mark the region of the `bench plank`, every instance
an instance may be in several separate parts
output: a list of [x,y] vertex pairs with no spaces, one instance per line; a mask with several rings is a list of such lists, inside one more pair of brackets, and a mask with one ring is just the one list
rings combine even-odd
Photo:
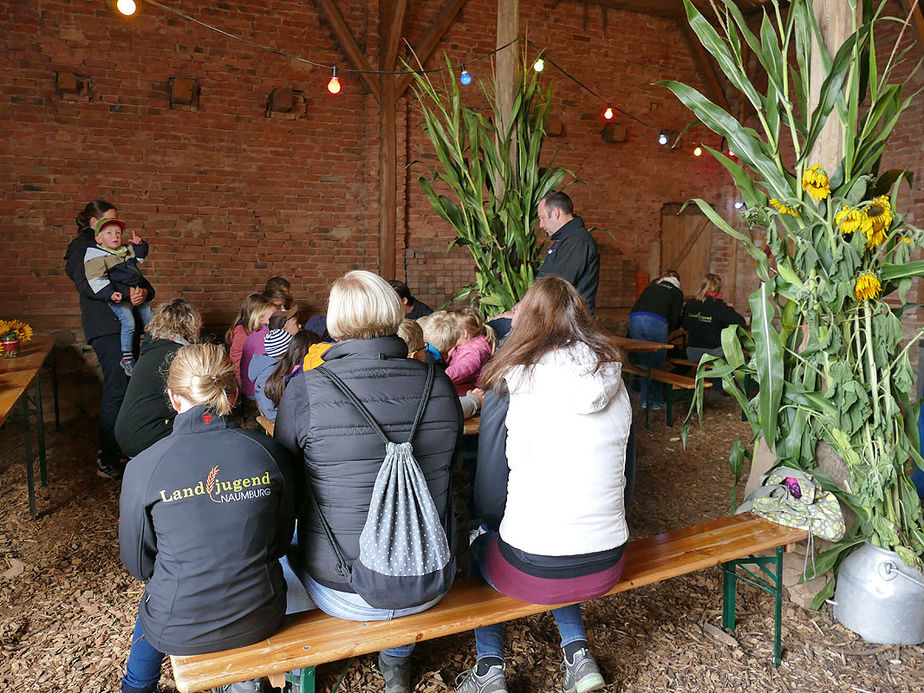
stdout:
[[[468,631],[480,626],[499,623],[550,610],[562,605],[537,605],[520,602],[497,592],[481,580],[458,580],[441,603],[424,612],[390,621],[354,622],[331,617],[318,610],[291,615],[282,630],[272,637],[247,647],[202,655],[171,657],[176,685],[182,693],[198,691],[225,684],[376,652],[382,649]],[[615,594],[717,565],[799,540],[808,535],[805,530],[781,526],[749,513],[718,519],[695,526],[629,542],[626,549],[626,562],[622,580],[608,594]]]

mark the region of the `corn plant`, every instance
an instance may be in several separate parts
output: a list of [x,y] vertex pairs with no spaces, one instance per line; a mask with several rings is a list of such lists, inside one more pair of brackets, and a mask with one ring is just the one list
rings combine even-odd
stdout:
[[[911,260],[912,252],[924,245],[924,234],[904,221],[897,208],[903,171],[880,171],[881,158],[899,116],[912,100],[893,79],[895,66],[906,57],[894,44],[881,72],[874,31],[885,4],[865,0],[857,13],[856,0],[846,0],[854,11],[852,33],[833,56],[820,49],[823,76],[817,101],[810,101],[809,67],[813,58],[812,38],[824,46],[809,0],[793,0],[785,13],[777,0],[767,4],[758,33],[753,32],[732,0],[716,1],[717,29],[687,0],[683,2],[694,33],[756,113],[757,129],[747,127],[689,85],[662,81],[709,129],[726,138],[737,159],[709,150],[732,177],[746,205],[745,220],[765,230],[768,253],[730,225],[702,200],[693,201],[718,227],[741,243],[754,260],[761,285],[749,300],[752,317],[751,332],[733,326],[722,333],[724,358],[706,358],[698,370],[696,395],[685,425],[687,431],[694,413],[701,417],[705,363],[712,362],[710,377],[721,377],[724,390],[736,398],[749,420],[755,443],[763,438],[780,463],[811,470],[819,440],[828,443],[846,462],[850,487],[844,491],[816,472],[816,477],[857,514],[857,521],[846,537],[816,561],[816,575],[838,565],[850,549],[864,541],[896,551],[906,564],[921,566],[924,530],[920,503],[907,474],[910,464],[924,465],[918,450],[914,381],[901,319],[912,277],[924,276],[924,262]],[[841,125],[843,157],[830,173],[811,159],[823,125],[832,118]],[[759,91],[745,69],[745,51],[753,53],[767,77],[766,91]],[[731,456],[732,468],[739,468],[746,448],[737,443]],[[743,389],[746,375],[759,384],[754,397]],[[833,591],[833,580],[816,597],[816,606]]]
[[[481,82],[481,92],[490,107],[489,116],[464,103],[456,76],[447,58],[446,78],[441,88],[434,85],[427,73],[414,72],[418,100],[424,116],[424,130],[440,162],[440,168],[431,168],[431,178],[419,177],[418,181],[438,215],[452,226],[456,235],[448,245],[465,247],[471,254],[475,265],[474,282],[459,291],[453,299],[469,298],[479,302],[484,312],[493,315],[512,308],[532,284],[541,261],[541,248],[536,235],[538,203],[545,194],[559,187],[570,172],[561,168],[539,166],[551,93],[540,86],[535,71],[520,68],[518,84],[510,113],[501,114],[495,97],[496,85],[491,91]],[[448,188],[448,195],[437,192],[435,185]]]

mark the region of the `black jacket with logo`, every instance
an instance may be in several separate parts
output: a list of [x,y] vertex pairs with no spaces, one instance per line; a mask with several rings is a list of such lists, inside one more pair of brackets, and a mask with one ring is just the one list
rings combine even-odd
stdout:
[[286,453],[271,438],[236,427],[232,420],[208,413],[204,406],[197,406],[175,417],[172,435],[159,441],[128,463],[122,483],[119,534],[121,559],[132,575],[147,582],[139,609],[145,636],[154,648],[167,654],[192,655],[245,646],[270,636],[282,626],[286,605],[286,586],[278,559],[286,553],[294,528],[293,492]]
[[538,277],[553,274],[563,277],[581,294],[593,314],[595,307],[595,299],[599,282],[600,257],[596,242],[586,228],[581,217],[574,217],[555,232],[550,238],[550,243],[545,260],[538,273]]
[[721,333],[724,328],[734,324],[746,327],[746,320],[740,314],[722,300],[711,296],[706,296],[705,300],[701,301],[694,299],[688,300],[683,309],[683,326],[687,331],[687,347],[713,349],[721,346]]
[[[303,461],[300,482],[312,483],[313,492],[348,564],[352,565],[359,553],[359,538],[367,516],[376,477],[385,457],[385,444],[350,401],[320,371],[312,370],[294,376],[287,386],[278,409],[274,438]],[[334,345],[324,354],[325,366],[341,378],[367,408],[393,442],[406,442],[426,380],[427,367],[419,361],[407,358],[407,345],[395,335],[378,338],[345,340]],[[462,431],[462,414],[459,399],[449,378],[438,367],[427,407],[414,437],[413,450],[452,545],[450,474],[454,452]],[[316,509],[302,497],[299,518],[298,545],[289,556],[299,576],[309,575],[318,583],[340,591],[353,592],[345,577],[337,572],[337,561],[318,519]]]

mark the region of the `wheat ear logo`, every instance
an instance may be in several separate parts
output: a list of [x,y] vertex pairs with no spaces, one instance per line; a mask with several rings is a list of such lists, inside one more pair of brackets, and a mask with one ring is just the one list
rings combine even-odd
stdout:
[[221,503],[221,500],[216,500],[212,495],[216,482],[220,467],[216,466],[211,469],[206,481],[206,491],[209,497],[209,499],[216,503]]

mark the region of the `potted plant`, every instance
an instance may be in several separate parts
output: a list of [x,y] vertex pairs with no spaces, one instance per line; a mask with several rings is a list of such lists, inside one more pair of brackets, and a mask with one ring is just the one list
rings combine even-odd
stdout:
[[469,250],[475,263],[475,282],[459,291],[452,299],[475,296],[489,316],[512,308],[531,285],[542,259],[541,246],[536,237],[538,203],[545,194],[559,187],[570,172],[557,166],[539,167],[552,91],[541,89],[536,71],[520,68],[511,113],[503,114],[499,111],[495,87],[491,91],[480,81],[481,93],[490,108],[487,114],[463,103],[462,91],[448,58],[446,77],[441,88],[434,85],[427,73],[414,72],[418,99],[424,119],[424,130],[440,161],[440,168],[432,168],[430,177],[419,176],[418,181],[438,215],[452,226],[456,234],[448,247],[461,246]]
[[19,355],[20,349],[22,343],[31,340],[33,333],[31,326],[19,320],[0,320],[0,344],[4,358],[14,358]]
[[[895,43],[881,72],[873,29],[883,8],[864,2],[851,34],[833,57],[820,50],[823,74],[818,100],[811,102],[809,78],[813,38],[823,45],[810,0],[793,0],[784,13],[777,0],[769,2],[758,37],[731,0],[723,0],[715,29],[688,0],[683,0],[692,30],[756,113],[757,130],[747,127],[694,89],[676,81],[661,81],[710,129],[727,140],[734,157],[710,148],[710,152],[731,175],[746,206],[745,221],[766,233],[766,250],[730,225],[702,199],[693,201],[717,226],[741,243],[754,260],[761,285],[749,300],[752,317],[751,332],[731,327],[722,334],[724,358],[707,358],[697,371],[698,386],[690,414],[701,412],[705,363],[711,362],[710,377],[721,377],[724,389],[738,400],[750,423],[755,445],[764,440],[780,464],[812,471],[819,443],[830,445],[845,462],[849,479],[844,489],[816,472],[815,477],[857,515],[851,531],[817,559],[815,575],[834,568],[841,588],[843,559],[864,542],[887,552],[920,580],[924,534],[921,505],[907,473],[912,464],[924,465],[918,450],[914,379],[907,352],[915,340],[904,338],[902,316],[912,277],[924,275],[924,262],[909,259],[924,243],[924,233],[906,223],[898,209],[905,172],[880,170],[882,155],[898,117],[909,104],[892,72],[902,56]],[[826,171],[812,157],[820,132],[829,119],[836,119],[842,129],[843,158]],[[766,91],[759,90],[745,69],[745,50],[750,49],[766,76]],[[738,441],[729,456],[737,482],[743,465],[745,446]],[[815,598],[815,609],[834,592],[833,578]],[[747,376],[759,385],[756,396],[744,391]],[[924,609],[919,619],[924,634]],[[917,603],[924,608],[924,591]]]

